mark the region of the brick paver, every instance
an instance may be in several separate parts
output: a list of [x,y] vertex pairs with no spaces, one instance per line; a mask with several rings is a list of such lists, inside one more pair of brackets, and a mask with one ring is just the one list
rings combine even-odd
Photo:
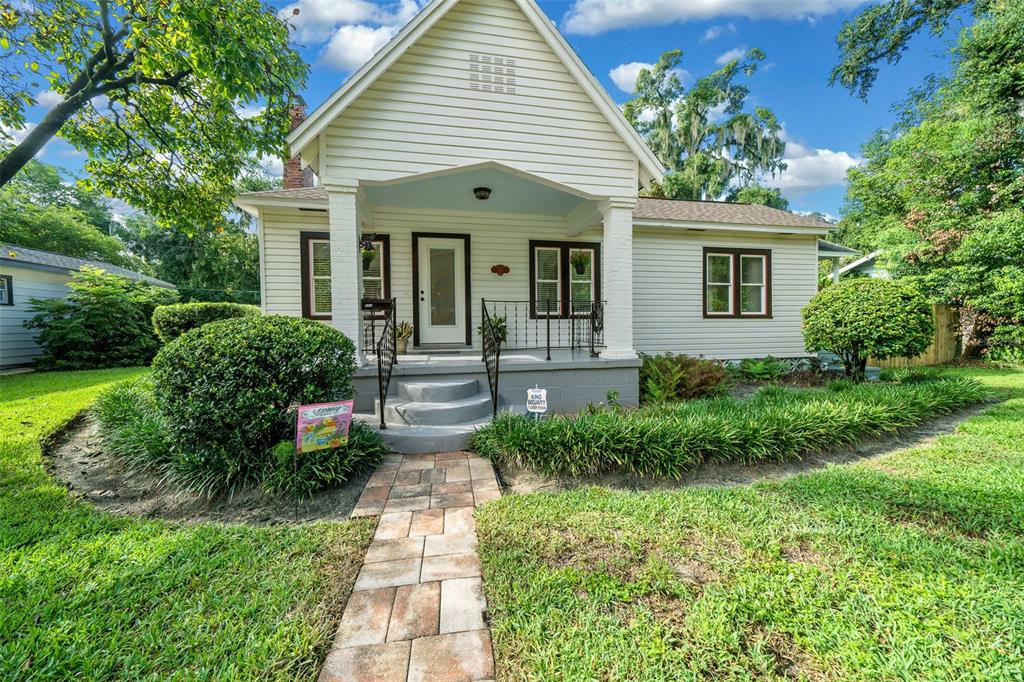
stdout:
[[494,678],[493,656],[475,534],[474,506],[501,496],[491,463],[462,451],[431,455],[390,455],[370,478],[351,516],[380,516],[374,538],[368,550],[320,677],[320,682],[420,682],[477,682]]

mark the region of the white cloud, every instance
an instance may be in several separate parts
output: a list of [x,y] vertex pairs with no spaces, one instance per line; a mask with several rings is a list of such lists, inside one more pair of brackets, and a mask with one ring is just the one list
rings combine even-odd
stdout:
[[46,108],[52,107],[63,100],[63,96],[60,94],[50,89],[48,89],[38,93],[35,97],[37,101],[37,106],[48,107]]
[[[609,76],[617,87],[624,92],[631,94],[636,93],[636,82],[641,70],[653,68],[654,64],[642,62],[631,62],[617,66],[609,72]],[[685,69],[672,69],[681,82],[686,83],[690,78],[691,74]]]
[[869,0],[575,0],[563,18],[563,26],[568,33],[593,35],[621,28],[662,25],[691,20],[705,20],[726,16],[738,16],[751,18],[798,19],[811,19],[858,7]]
[[320,62],[338,69],[349,71],[357,69],[367,61],[397,33],[400,27],[396,26],[383,26],[375,28],[364,25],[353,25],[339,28],[320,54]]
[[703,36],[702,41],[710,41],[714,40],[727,32],[731,34],[736,34],[736,25],[732,22],[722,25],[714,25],[708,28]]
[[723,53],[716,58],[715,63],[719,65],[724,65],[733,60],[740,59],[746,54],[747,50],[746,46],[739,46]]
[[785,160],[787,169],[774,177],[764,178],[764,185],[779,188],[789,197],[797,196],[830,186],[841,186],[846,184],[846,174],[848,169],[863,163],[863,158],[853,156],[847,152],[811,147],[789,140],[786,144]]
[[15,128],[11,126],[4,125],[0,125],[0,138],[5,138],[11,140],[15,145],[20,144],[31,131],[38,125],[34,123],[26,123],[24,127],[19,128]]
[[631,62],[617,66],[609,72],[609,76],[617,87],[624,92],[632,94],[636,91],[636,81],[642,69],[653,69],[653,64],[641,62]]
[[283,176],[283,163],[282,159],[270,156],[262,156],[258,162],[260,167],[269,177],[276,178]]
[[236,106],[235,110],[239,117],[243,119],[250,119],[262,114],[265,109],[265,105],[247,104],[249,105]]
[[337,26],[343,24],[360,23],[371,19],[379,11],[378,7],[364,0],[300,0],[283,8],[279,13],[280,17],[289,21],[295,28],[292,38],[301,43],[320,43],[331,37]]

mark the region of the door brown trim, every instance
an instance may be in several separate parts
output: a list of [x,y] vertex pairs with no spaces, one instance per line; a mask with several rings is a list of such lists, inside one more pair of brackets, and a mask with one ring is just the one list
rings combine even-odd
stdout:
[[472,317],[471,268],[471,240],[469,234],[456,233],[412,232],[412,283],[413,323],[414,329],[413,342],[414,346],[420,346],[419,267],[419,238],[458,239],[464,240],[465,314],[465,337],[467,346],[472,346]]

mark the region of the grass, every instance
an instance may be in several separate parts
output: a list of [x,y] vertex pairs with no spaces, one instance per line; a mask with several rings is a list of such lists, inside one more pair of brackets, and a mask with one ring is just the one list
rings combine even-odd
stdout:
[[372,532],[371,521],[263,527],[185,524],[113,516],[75,500],[46,474],[41,465],[40,441],[91,404],[98,392],[117,381],[141,375],[142,369],[32,374],[0,377],[0,605],[0,680],[271,679],[315,679]]
[[891,432],[981,400],[988,393],[977,381],[960,378],[934,378],[896,385],[879,385],[832,382],[825,391],[766,387],[744,402],[730,397],[659,404],[628,412],[601,411],[537,420],[507,412],[473,435],[473,449],[496,462],[534,469],[547,474],[587,475],[619,470],[633,475],[678,477],[703,461],[784,461],[812,452],[851,443],[861,438]]
[[954,373],[980,380],[1005,400],[929,444],[849,465],[830,467],[785,480],[742,487],[691,488],[646,493],[618,492],[596,488],[561,493],[507,496],[478,510],[478,533],[499,676],[503,680],[698,680],[702,679],[985,680],[1024,678],[1024,405],[1024,371],[961,368]]

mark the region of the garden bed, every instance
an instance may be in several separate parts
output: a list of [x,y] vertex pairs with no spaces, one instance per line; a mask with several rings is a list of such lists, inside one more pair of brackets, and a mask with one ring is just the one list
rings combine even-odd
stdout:
[[316,493],[297,502],[284,496],[268,494],[258,487],[247,488],[229,497],[209,498],[180,491],[149,471],[129,471],[122,461],[103,450],[95,419],[87,413],[82,413],[59,436],[48,440],[43,453],[43,461],[49,473],[75,496],[102,510],[116,514],[191,522],[212,521],[223,523],[267,524],[284,522],[347,519],[359,496],[371,470],[363,471],[336,488]]
[[982,400],[987,392],[978,382],[966,379],[939,379],[904,384],[872,385],[835,382],[822,391],[765,387],[747,400],[721,398],[659,404],[633,411],[608,410],[539,420],[504,413],[473,436],[473,448],[499,465],[514,465],[549,475],[585,476],[612,473],[640,476],[679,478],[705,462],[736,462],[747,464],[790,461],[812,453],[845,446],[868,437],[891,433]]

